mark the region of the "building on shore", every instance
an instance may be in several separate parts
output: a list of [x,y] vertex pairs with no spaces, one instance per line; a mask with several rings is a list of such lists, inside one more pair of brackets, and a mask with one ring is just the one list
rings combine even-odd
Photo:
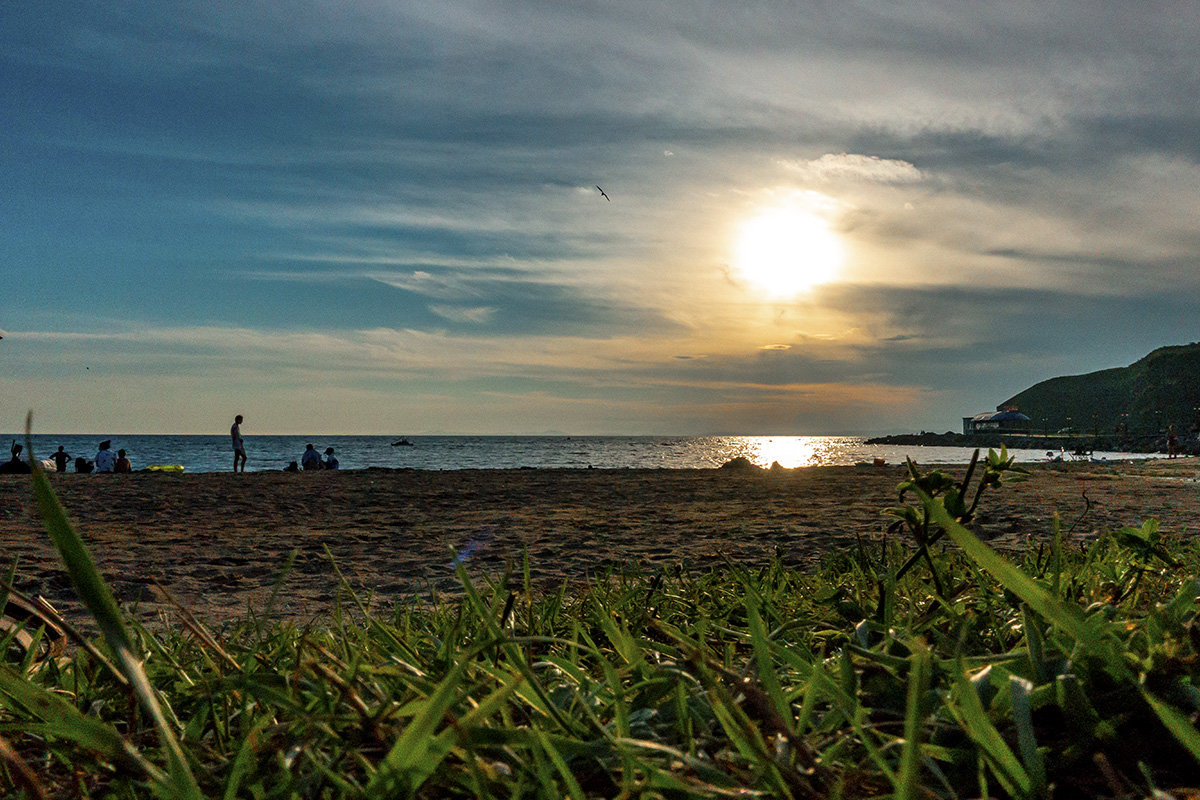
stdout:
[[1001,407],[997,411],[980,413],[970,417],[963,417],[963,433],[967,435],[998,432],[1003,433],[1029,433],[1031,428],[1031,419],[1018,411],[1015,407]]

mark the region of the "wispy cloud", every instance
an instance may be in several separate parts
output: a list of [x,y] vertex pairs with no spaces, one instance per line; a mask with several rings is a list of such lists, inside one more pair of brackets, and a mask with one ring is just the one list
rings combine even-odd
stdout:
[[454,322],[478,324],[487,322],[497,310],[491,307],[469,307],[438,305],[430,305],[429,310],[441,317]]
[[860,181],[898,184],[919,182],[925,178],[916,166],[906,161],[859,154],[840,153],[836,154],[827,153],[815,159],[803,161],[784,160],[779,163],[787,169],[802,176],[814,178],[821,181]]

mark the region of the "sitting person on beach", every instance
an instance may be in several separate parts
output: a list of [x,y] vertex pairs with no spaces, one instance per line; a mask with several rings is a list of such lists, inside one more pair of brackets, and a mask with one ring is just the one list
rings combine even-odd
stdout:
[[126,457],[126,450],[120,448],[115,464],[114,471],[117,473],[132,473],[131,461]]
[[325,452],[326,458],[322,465],[324,469],[331,470],[337,470],[339,467],[339,462],[334,454],[335,450],[331,447],[328,447]]
[[289,472],[300,472],[298,462],[293,460],[282,471]]
[[21,460],[20,455],[24,447],[14,441],[11,448],[11,460],[0,465],[0,474],[27,474],[31,472],[31,468],[28,464]]
[[319,452],[315,450],[314,445],[309,442],[301,458],[301,467],[305,470],[318,470],[322,468],[321,458]]
[[94,463],[81,456],[75,459],[75,469],[76,473],[86,474],[91,473],[94,469]]
[[71,458],[70,454],[65,452],[64,447],[60,445],[55,453],[51,457],[55,464],[58,472],[67,472],[67,466]]
[[116,465],[116,457],[111,450],[111,440],[104,440],[99,445],[99,450],[95,459],[95,470],[99,473],[110,473],[114,472]]

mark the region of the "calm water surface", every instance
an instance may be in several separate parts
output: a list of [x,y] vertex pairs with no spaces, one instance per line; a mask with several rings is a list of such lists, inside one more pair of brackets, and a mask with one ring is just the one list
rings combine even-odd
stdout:
[[[776,462],[787,468],[826,465],[849,465],[883,457],[889,464],[902,463],[907,455],[922,464],[967,462],[973,452],[971,448],[865,445],[863,437],[791,436],[628,437],[556,436],[411,436],[412,446],[393,446],[394,437],[368,436],[246,436],[247,471],[277,470],[298,459],[309,441],[321,452],[333,446],[342,469],[374,467],[430,469],[525,468],[714,468],[740,455],[765,468]],[[112,449],[126,448],[136,470],[151,464],[182,464],[188,472],[226,471],[232,468],[232,454],[229,436],[126,435],[96,434],[40,435],[32,437],[36,457],[46,458],[61,445],[74,456],[95,457],[99,440],[112,439]],[[1011,450],[1021,462],[1046,461],[1045,450]],[[1118,459],[1157,457],[1153,454],[1095,453],[1095,458]],[[0,440],[4,441],[24,438],[8,434]]]

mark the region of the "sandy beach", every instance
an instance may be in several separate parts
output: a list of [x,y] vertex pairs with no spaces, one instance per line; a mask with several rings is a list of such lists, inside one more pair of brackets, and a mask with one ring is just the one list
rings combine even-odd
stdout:
[[[273,614],[303,621],[328,611],[340,585],[325,550],[353,588],[373,591],[376,608],[399,599],[456,589],[452,560],[456,551],[474,576],[498,576],[527,549],[539,585],[585,580],[616,563],[682,564],[697,570],[726,563],[762,564],[779,553],[789,561],[808,561],[832,550],[883,537],[887,523],[878,511],[893,502],[901,467],[814,467],[780,472],[719,470],[484,470],[458,471],[370,470],[315,473],[51,475],[52,482],[120,601],[137,603],[137,616],[150,621],[174,613],[152,587],[157,579],[200,618],[214,625],[244,615],[248,607],[262,612],[273,587],[283,577]],[[1076,540],[1155,517],[1165,533],[1185,538],[1200,535],[1200,458],[1126,463],[1034,465],[1030,481],[1008,485],[985,499],[977,528],[995,547],[1011,548],[1046,539],[1055,511],[1070,525],[1084,510],[1083,493],[1095,505],[1072,535]],[[17,586],[49,598],[69,619],[80,611],[58,558],[40,524],[27,475],[0,477],[0,550],[6,563],[19,559]],[[284,566],[294,551],[294,567],[284,576]],[[964,466],[946,470],[960,476]]]

